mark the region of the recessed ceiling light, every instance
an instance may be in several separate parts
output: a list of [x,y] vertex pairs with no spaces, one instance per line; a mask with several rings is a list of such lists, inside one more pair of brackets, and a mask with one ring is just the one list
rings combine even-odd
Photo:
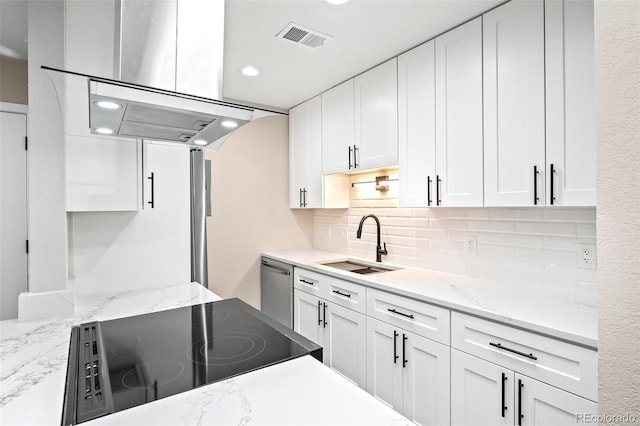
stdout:
[[345,3],[349,1],[350,0],[325,0],[329,3],[335,5],[340,5]]
[[203,146],[207,145],[209,143],[205,140],[201,139],[196,139],[195,141],[194,139],[194,144],[198,145]]
[[252,66],[244,66],[241,71],[243,75],[247,76],[251,76],[251,77],[259,75],[259,70],[256,68]]
[[115,132],[111,129],[102,127],[103,128],[99,128],[95,129],[95,132],[100,134],[107,135],[113,134]]
[[101,100],[103,101],[97,101],[93,103],[99,107],[106,109],[117,109],[121,108],[121,105],[114,102]]
[[226,128],[232,129],[233,128],[237,128],[238,126],[238,124],[236,122],[228,120],[226,120],[221,122],[221,125]]

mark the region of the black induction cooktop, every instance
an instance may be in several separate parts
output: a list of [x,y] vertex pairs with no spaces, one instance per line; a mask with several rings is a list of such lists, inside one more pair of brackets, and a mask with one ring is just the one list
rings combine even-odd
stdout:
[[309,354],[322,361],[322,348],[275,321],[238,299],[228,299],[219,301],[113,320],[85,323],[72,329],[62,422],[63,426],[76,424],[261,368]]

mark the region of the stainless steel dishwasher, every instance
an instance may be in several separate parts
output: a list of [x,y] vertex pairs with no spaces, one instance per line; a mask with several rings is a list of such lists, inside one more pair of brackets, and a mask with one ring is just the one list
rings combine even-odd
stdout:
[[293,266],[289,264],[264,257],[261,257],[261,308],[262,312],[290,328],[293,328]]

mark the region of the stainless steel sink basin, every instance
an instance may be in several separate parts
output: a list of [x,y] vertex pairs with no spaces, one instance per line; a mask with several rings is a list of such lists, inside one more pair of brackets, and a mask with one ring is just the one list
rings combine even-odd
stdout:
[[390,268],[379,265],[371,265],[350,260],[346,260],[344,261],[340,261],[323,263],[323,265],[334,268],[350,272],[364,275],[371,274],[386,272],[395,270],[395,268]]

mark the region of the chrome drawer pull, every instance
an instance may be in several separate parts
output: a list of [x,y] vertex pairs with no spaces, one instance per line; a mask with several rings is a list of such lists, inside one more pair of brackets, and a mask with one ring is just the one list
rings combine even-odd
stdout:
[[388,311],[411,319],[415,319],[414,315],[410,314],[406,314],[398,311],[394,308],[395,309],[388,308]]
[[516,354],[533,360],[537,360],[537,357],[535,356],[531,353],[527,354],[514,349],[509,348],[501,345],[501,343],[496,343],[490,342],[489,345],[501,349],[511,352]]

